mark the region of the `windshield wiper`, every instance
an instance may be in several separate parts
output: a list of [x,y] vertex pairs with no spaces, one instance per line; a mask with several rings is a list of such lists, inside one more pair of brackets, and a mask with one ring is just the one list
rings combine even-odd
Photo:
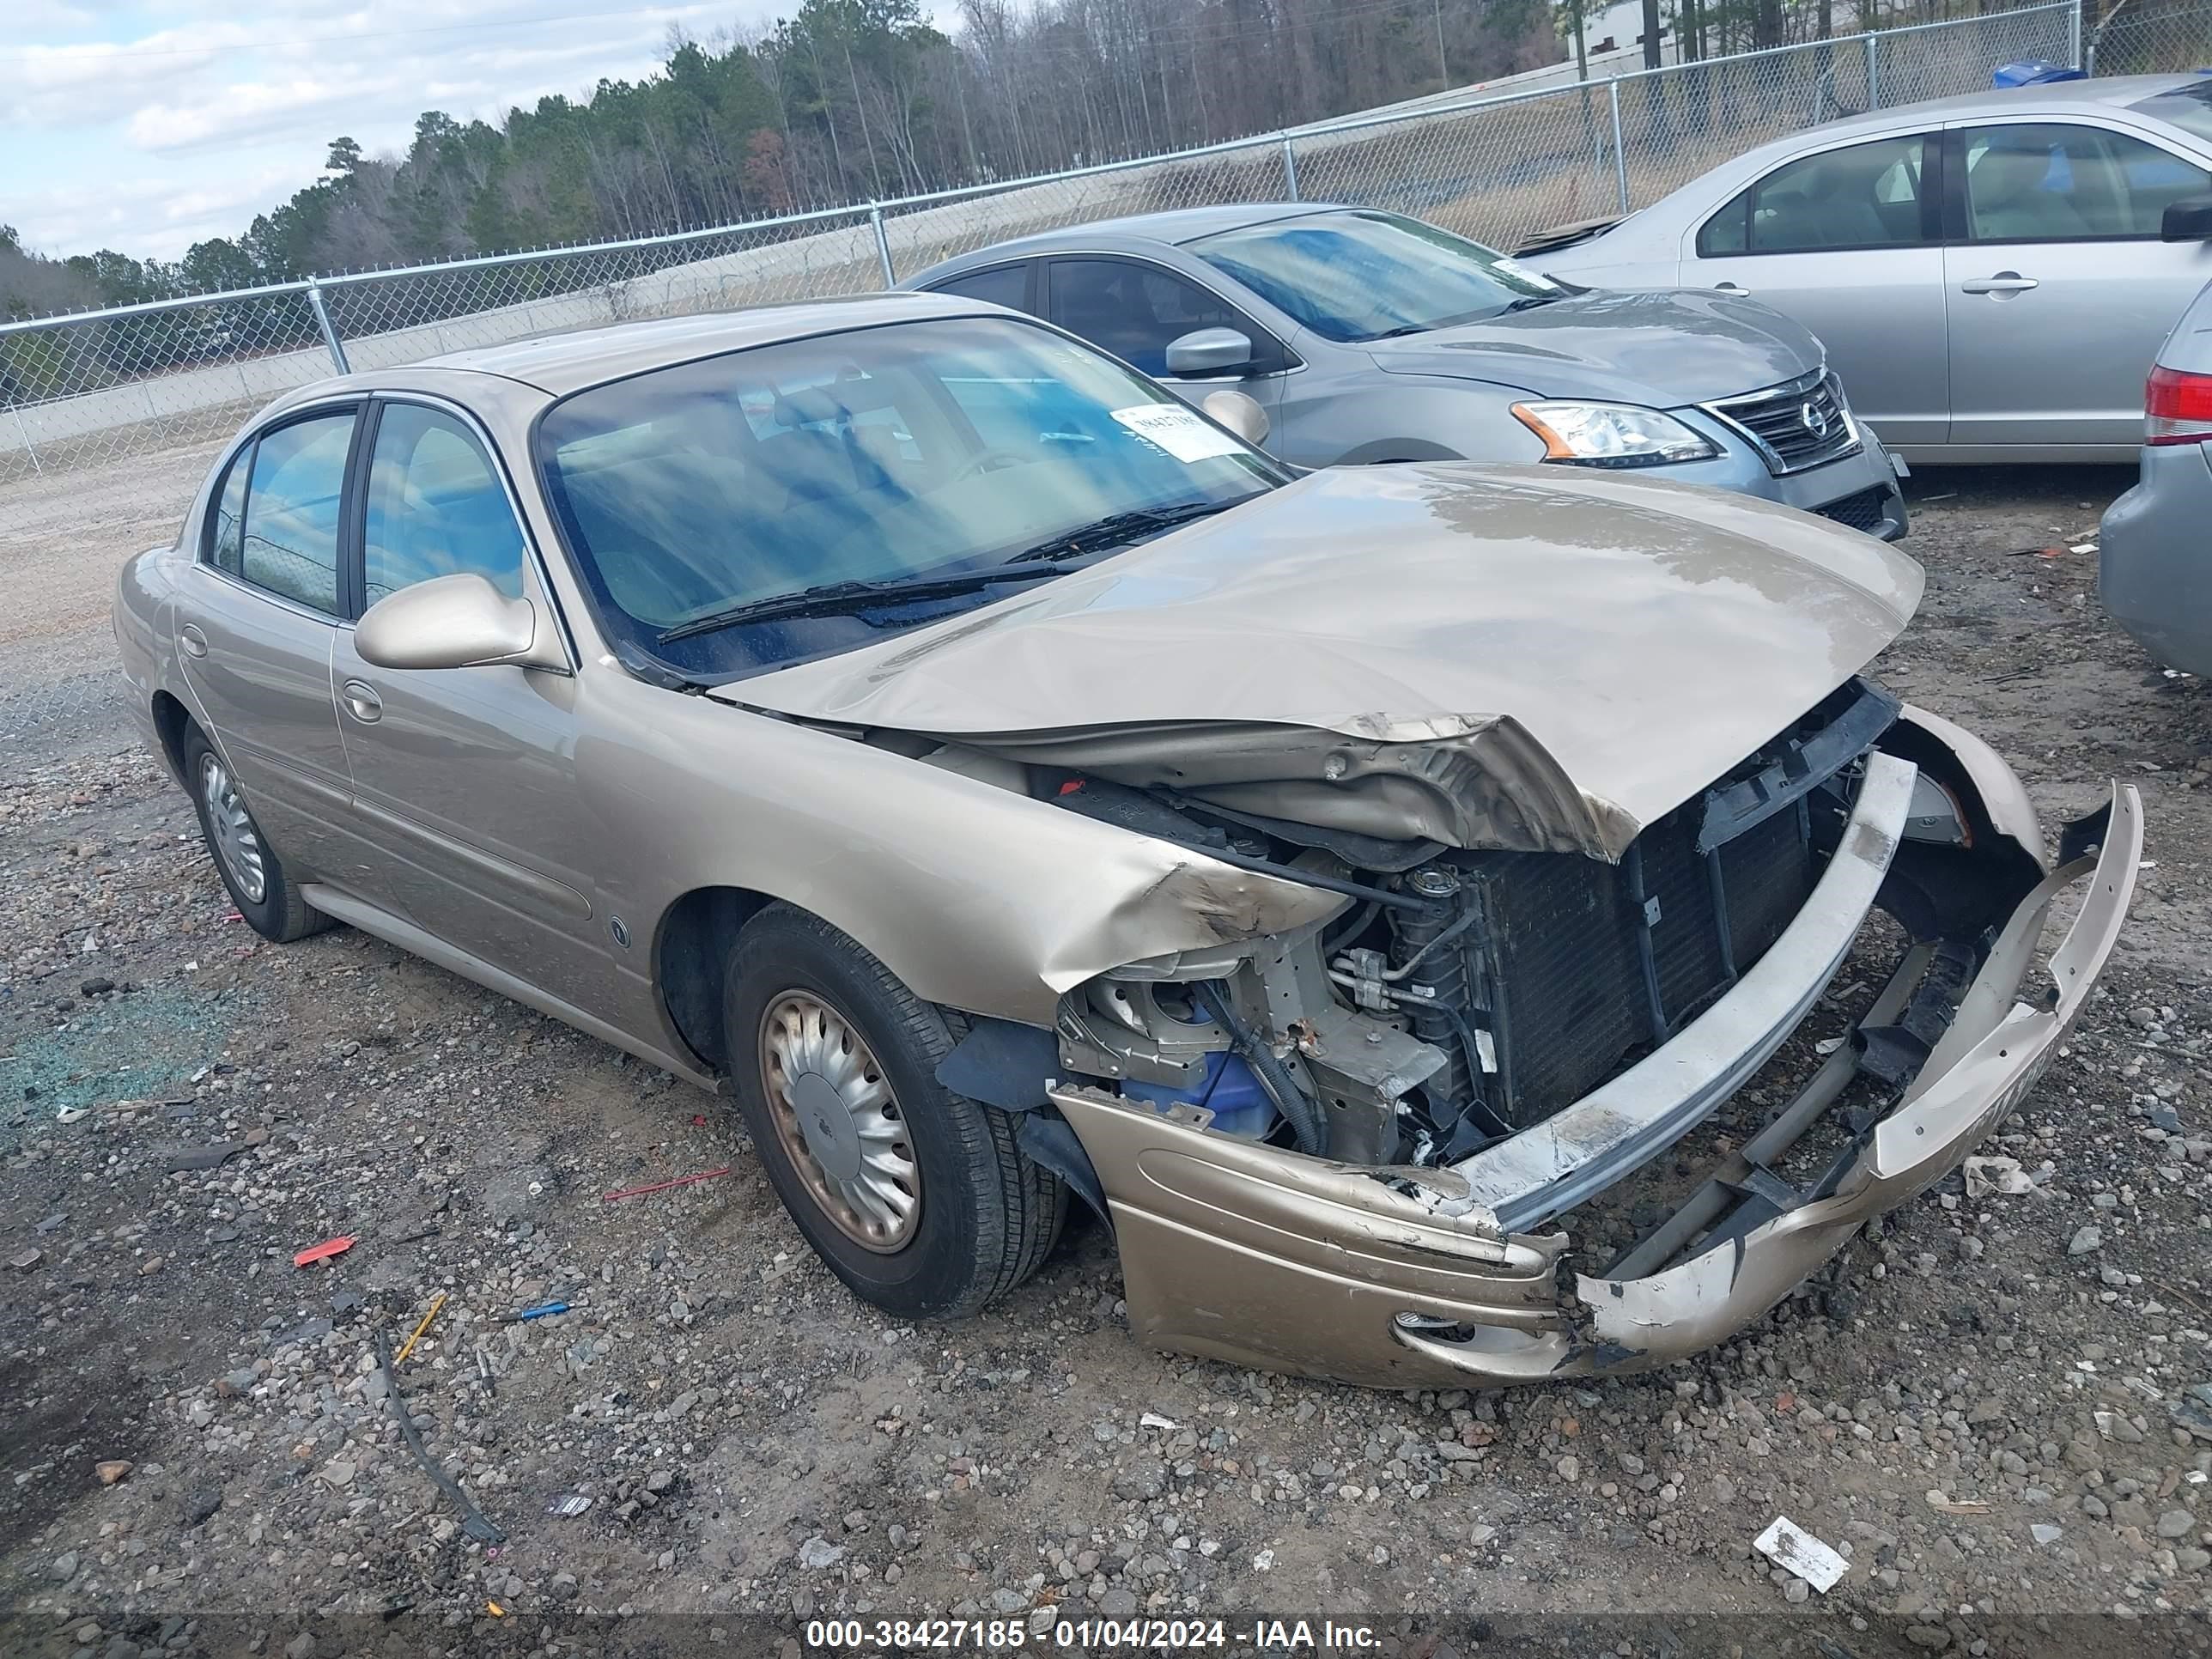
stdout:
[[1393,339],[1415,334],[1436,331],[1486,319],[1515,308],[1511,304],[1501,307],[1486,307],[1418,322],[1402,324],[1376,336],[1369,337],[1370,341]]
[[1517,313],[1557,301],[1569,296],[1563,291],[1555,293],[1531,295],[1516,298],[1503,308],[1506,313]]
[[953,574],[834,582],[754,600],[674,625],[658,635],[658,642],[664,644],[741,623],[805,615],[832,615],[872,609],[887,604],[963,595],[1001,581],[1031,580],[1060,574],[1044,568],[1016,570],[994,567]]
[[1112,514],[1057,535],[1010,556],[1008,563],[1036,562],[1064,559],[1126,544],[1136,539],[1226,510],[1250,496],[1227,502],[1195,501],[1164,507],[1133,510]]
[[657,635],[663,644],[738,624],[797,616],[851,613],[889,604],[963,595],[1002,581],[1030,581],[1059,575],[1054,563],[1121,544],[1223,510],[1240,502],[1201,502],[1115,514],[1059,535],[1012,556],[999,565],[951,574],[870,580],[844,580],[767,597],[676,624]]

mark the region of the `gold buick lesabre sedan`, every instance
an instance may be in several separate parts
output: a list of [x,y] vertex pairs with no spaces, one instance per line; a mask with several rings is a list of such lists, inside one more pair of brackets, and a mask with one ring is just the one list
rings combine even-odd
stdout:
[[[2055,860],[2015,776],[1982,742],[1862,677],[1917,606],[1919,568],[1874,538],[1778,506],[1666,483],[1662,463],[1287,470],[1254,447],[1265,413],[1235,393],[1196,410],[1052,326],[977,301],[900,295],[620,326],[331,380],[287,395],[251,422],[216,462],[175,544],[140,554],[122,574],[115,623],[136,713],[196,805],[215,865],[246,921],[274,941],[348,922],[735,1099],[775,1187],[812,1247],[858,1296],[902,1317],[974,1313],[1038,1266],[1076,1194],[1111,1228],[1134,1331],[1163,1347],[1382,1387],[1523,1381],[1641,1368],[1699,1349],[1759,1318],[1865,1222],[1942,1179],[2032,1088],[2114,947],[2142,851],[2134,790],[2062,834]],[[1662,1155],[1765,1067],[1822,996],[1876,908],[1894,971],[1761,1129],[1686,1186]],[[1665,1176],[1665,1218],[1613,1260],[1576,1261],[1559,1218]],[[2039,949],[2056,896],[2079,884],[2070,928]]]

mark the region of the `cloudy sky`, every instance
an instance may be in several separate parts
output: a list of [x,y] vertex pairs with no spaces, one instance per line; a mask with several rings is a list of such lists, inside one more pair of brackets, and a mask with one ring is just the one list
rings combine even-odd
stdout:
[[428,107],[489,119],[552,91],[584,95],[600,78],[637,78],[655,66],[672,24],[701,38],[795,9],[795,0],[738,0],[620,6],[612,0],[0,0],[0,223],[14,223],[27,246],[59,256],[111,246],[130,254],[173,258],[204,237],[233,234],[315,176],[332,137],[351,135],[372,154],[404,148],[416,113]]

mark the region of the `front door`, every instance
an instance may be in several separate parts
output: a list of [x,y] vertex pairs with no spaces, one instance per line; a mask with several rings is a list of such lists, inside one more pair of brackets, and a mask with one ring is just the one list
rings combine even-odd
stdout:
[[2166,244],[2158,239],[2165,207],[2212,189],[2212,174],[2142,137],[2081,122],[1995,122],[1959,128],[1950,134],[1960,184],[1953,197],[1954,234],[1943,258],[1955,445],[2137,447],[2142,440],[2144,383],[2160,343],[2212,274],[2212,248],[2201,242]]
[[[612,1006],[612,961],[584,848],[594,842],[594,820],[576,785],[574,676],[515,666],[399,671],[371,666],[357,655],[349,630],[337,642],[331,671],[364,853],[340,882],[453,945],[590,1012],[605,1016]],[[465,570],[483,575],[506,593],[549,606],[502,477],[483,441],[465,419],[444,407],[395,400],[380,403],[370,415],[359,553],[363,608],[413,583]]]
[[349,808],[347,768],[332,704],[331,664],[341,623],[340,546],[343,506],[357,409],[350,404],[286,419],[259,434],[238,452],[219,483],[204,544],[179,586],[175,616],[185,679],[263,835],[298,878],[311,878],[342,855]]
[[[1050,259],[1046,270],[1047,318],[1056,325],[1122,359],[1194,407],[1216,391],[1237,390],[1254,398],[1273,416],[1288,356],[1281,343],[1226,300],[1195,282],[1146,261],[1099,257],[1066,257]],[[1167,373],[1166,346],[1182,336],[1207,328],[1231,328],[1253,341],[1254,356],[1249,368],[1227,375],[1183,378]],[[1263,447],[1273,453],[1278,447],[1272,437]]]
[[1941,149],[1938,134],[1916,133],[1881,137],[1801,156],[1778,167],[1699,224],[1683,249],[1682,284],[1747,295],[1803,324],[1823,343],[1852,409],[1889,445],[1942,444],[1950,419],[1938,192],[1935,175]]

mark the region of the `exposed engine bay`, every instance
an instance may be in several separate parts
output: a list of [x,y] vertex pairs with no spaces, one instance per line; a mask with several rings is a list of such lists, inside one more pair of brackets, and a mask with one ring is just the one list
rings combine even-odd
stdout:
[[[1210,1129],[1356,1164],[1446,1164],[1546,1119],[1683,1028],[1761,957],[1807,899],[1848,813],[1862,759],[1896,718],[1897,701],[1863,680],[1851,680],[1712,786],[1644,830],[1615,865],[1574,854],[1465,851],[1428,841],[1398,842],[1261,817],[1170,789],[1142,789],[1071,773],[1046,778],[1050,799],[1066,809],[1345,892],[1349,906],[1329,922],[1297,933],[1129,965],[1079,987],[1063,1001],[1058,1034],[1063,1067]],[[1932,835],[1961,834],[1937,799],[1928,814]]]
[[[2012,1109],[2047,1064],[2118,934],[2142,848],[2140,799],[2118,787],[2108,807],[2063,827],[2055,868],[2019,780],[1972,734],[1854,678],[1702,788],[1642,818],[1615,857],[1446,842],[1275,818],[1216,796],[1212,776],[1153,783],[942,748],[927,757],[1052,805],[1334,899],[1296,922],[1124,963],[1066,983],[1051,1026],[979,1018],[936,1070],[944,1086],[1018,1115],[1017,1146],[1088,1200],[1113,1228],[1134,1333],[1170,1350],[1387,1387],[1449,1377],[1503,1383],[1646,1367],[1711,1345],[1776,1304],[1864,1223],[1937,1180]],[[1805,1025],[1865,936],[1872,976],[1836,994],[1844,1035],[1813,1043],[1763,1085],[1761,1106],[1685,1159],[1660,1158],[1736,1097]],[[2057,893],[2080,885],[2082,907],[2041,971],[2043,928]],[[1574,1236],[1613,1241],[1595,1266]],[[1568,1231],[1553,1224],[1606,1194]]]

